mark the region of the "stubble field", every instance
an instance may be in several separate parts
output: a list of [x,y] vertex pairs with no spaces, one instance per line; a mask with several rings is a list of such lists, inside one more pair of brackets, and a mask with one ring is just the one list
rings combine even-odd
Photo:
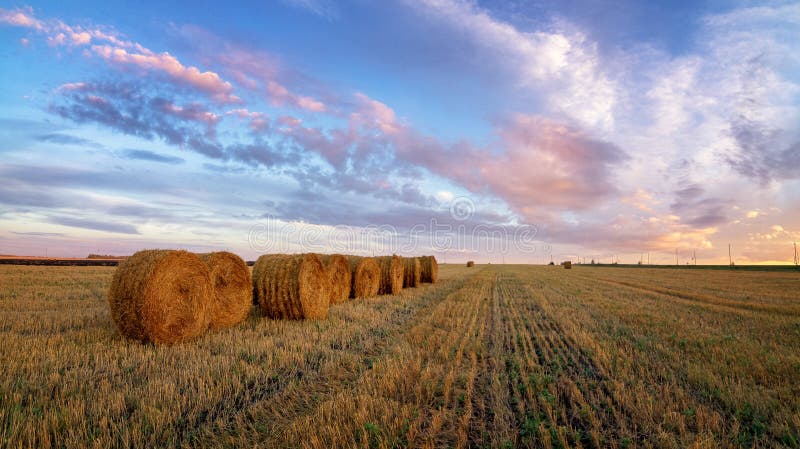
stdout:
[[554,267],[512,265],[442,266],[439,283],[405,291],[400,295],[356,300],[332,307],[327,320],[304,322],[262,320],[255,310],[244,324],[174,347],[155,347],[125,340],[116,332],[109,316],[106,293],[114,267],[0,267],[0,447],[367,447],[715,448],[724,447],[800,447],[800,274],[790,273],[575,267],[572,271]]

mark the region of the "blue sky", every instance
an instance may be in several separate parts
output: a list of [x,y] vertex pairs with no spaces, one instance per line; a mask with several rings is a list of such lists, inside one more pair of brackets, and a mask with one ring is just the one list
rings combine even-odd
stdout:
[[[216,2],[39,2],[12,4],[0,8],[0,129],[5,137],[0,148],[0,253],[77,256],[92,252],[124,254],[142,248],[232,249],[248,257],[273,250],[429,253],[456,260],[542,262],[554,258],[619,258],[632,264],[648,251],[654,260],[687,262],[696,249],[700,263],[727,262],[727,243],[733,243],[738,262],[790,262],[792,242],[800,238],[800,69],[800,5],[789,2],[486,1],[444,0],[343,1],[288,0],[223,6]],[[499,251],[484,234],[466,244],[439,244],[430,231],[439,226],[468,234],[488,229],[503,233],[510,246]],[[372,230],[391,230],[392,245]],[[531,242],[513,242],[523,230]]]

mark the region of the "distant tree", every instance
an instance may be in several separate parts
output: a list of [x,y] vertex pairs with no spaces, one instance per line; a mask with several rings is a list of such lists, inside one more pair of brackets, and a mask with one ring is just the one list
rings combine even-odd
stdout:
[[594,259],[591,259],[591,265],[595,265],[596,264]]
[[548,265],[554,266],[555,265],[553,261],[550,261]]

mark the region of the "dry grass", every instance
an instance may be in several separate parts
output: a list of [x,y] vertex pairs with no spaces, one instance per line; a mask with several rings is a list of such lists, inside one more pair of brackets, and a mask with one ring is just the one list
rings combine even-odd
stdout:
[[171,347],[144,345],[121,338],[114,329],[104,297],[114,269],[101,267],[0,267],[0,447],[334,447],[747,448],[798,447],[800,439],[800,399],[796,379],[800,378],[800,321],[796,315],[800,277],[794,273],[745,273],[575,267],[570,271],[548,267],[482,265],[476,268],[442,265],[440,283],[402,291],[400,295],[353,300],[330,310],[327,321],[266,321],[253,314],[241,325]]
[[197,255],[184,251],[162,250],[147,250],[138,252],[124,261],[115,271],[108,293],[108,302],[113,320],[122,334],[132,339],[160,344],[170,344],[196,337],[208,328],[210,308],[214,299],[214,292],[207,266]]

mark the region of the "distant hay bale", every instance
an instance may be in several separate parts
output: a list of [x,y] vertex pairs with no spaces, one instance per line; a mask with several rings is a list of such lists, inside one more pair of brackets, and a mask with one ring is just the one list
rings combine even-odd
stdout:
[[474,267],[475,264],[474,261],[469,261],[466,263],[466,267]]
[[401,257],[396,255],[388,256],[374,257],[379,266],[381,271],[380,282],[380,286],[378,294],[383,295],[392,295],[400,293],[403,287],[403,280],[404,276],[403,269],[403,262]]
[[438,264],[434,256],[420,256],[421,268],[421,281],[424,283],[433,283],[437,282],[438,278]]
[[419,286],[421,282],[421,264],[419,259],[415,257],[409,258],[404,257],[403,260],[404,275],[403,280],[403,288],[413,288]]
[[159,344],[173,344],[201,335],[209,326],[209,309],[214,293],[209,271],[205,263],[196,255],[185,251],[165,250],[145,250],[136,253],[120,263],[114,274],[109,291],[108,298],[112,318],[119,330],[124,336],[144,342]]
[[330,286],[327,273],[318,256],[314,254],[303,254],[291,255],[277,254],[275,255],[262,255],[255,264],[258,269],[254,271],[253,281],[262,315],[275,319],[321,319],[327,316],[330,300]]
[[352,280],[352,276],[350,266],[346,257],[338,253],[333,255],[321,255],[319,256],[324,265],[329,278],[331,295],[330,298],[330,304],[336,304],[346,302],[350,296]]
[[572,268],[572,264],[571,261],[567,261],[563,262],[564,269],[570,269]]
[[373,258],[354,256],[347,256],[348,263],[351,271],[351,289],[350,296],[353,298],[359,298],[375,296],[378,294],[380,283],[380,269],[377,263]]
[[213,299],[209,308],[209,325],[211,329],[220,329],[233,326],[242,322],[248,315],[252,307],[252,284],[249,270],[245,262],[238,256],[232,253],[223,251],[199,255],[208,268],[214,292]]

